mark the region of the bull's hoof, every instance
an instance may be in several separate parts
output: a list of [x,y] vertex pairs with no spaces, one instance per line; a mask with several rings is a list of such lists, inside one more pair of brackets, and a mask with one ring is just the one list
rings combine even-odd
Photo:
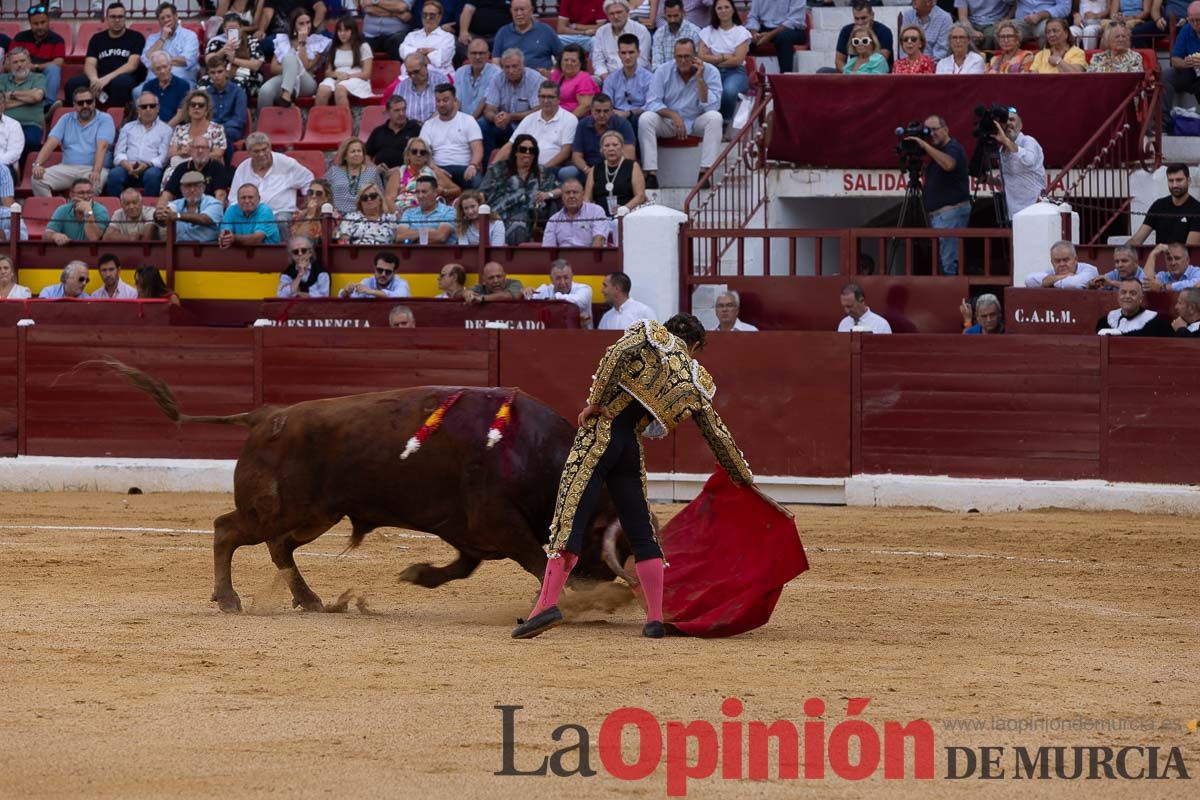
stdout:
[[325,608],[323,603],[319,597],[314,594],[309,597],[301,598],[294,598],[293,603],[293,608],[300,608],[306,612],[323,612]]
[[511,636],[515,639],[526,639],[535,637],[562,623],[563,617],[557,606],[553,606],[539,614],[523,622],[513,629]]
[[217,602],[220,610],[225,613],[240,613],[242,609],[240,598],[236,593],[231,595],[220,595],[214,594],[211,599]]
[[425,563],[418,563],[409,566],[399,574],[397,580],[401,582],[406,582],[421,586],[430,587],[439,585],[430,581],[428,572],[433,568],[431,564]]

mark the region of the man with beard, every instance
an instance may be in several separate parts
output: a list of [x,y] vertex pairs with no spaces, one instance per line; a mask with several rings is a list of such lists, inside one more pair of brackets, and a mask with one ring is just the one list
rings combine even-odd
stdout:
[[1200,245],[1200,201],[1190,195],[1190,173],[1186,164],[1176,163],[1167,165],[1168,196],[1157,199],[1149,208],[1143,222],[1127,243],[1132,246],[1141,246],[1153,231],[1157,244],[1166,244],[1174,242],[1184,242],[1190,246]]

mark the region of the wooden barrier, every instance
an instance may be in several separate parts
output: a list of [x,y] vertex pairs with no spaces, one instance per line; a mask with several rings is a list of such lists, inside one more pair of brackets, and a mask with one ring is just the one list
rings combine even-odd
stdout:
[[49,324],[53,325],[158,326],[194,324],[195,319],[191,313],[165,300],[113,300],[67,299],[47,300],[29,299],[25,300],[0,302],[0,327],[11,327],[22,319],[31,319],[40,325]]
[[484,329],[491,327],[519,330],[576,329],[580,328],[579,307],[565,301],[535,301],[519,300],[492,302],[467,306],[463,301],[451,301],[426,298],[407,298],[390,300],[356,299],[282,299],[273,298],[262,301],[258,318],[271,320],[277,325],[287,327],[366,327],[387,328],[389,310],[400,304],[412,309],[418,327]]
[[[1003,302],[1006,321],[1006,332],[1017,334],[1060,334],[1095,335],[1097,320],[1119,306],[1117,291],[1066,290],[1062,289],[1033,289],[1009,287],[1005,289]],[[1173,319],[1174,315],[1172,310],[1176,295],[1172,292],[1150,292],[1145,295],[1146,306]]]

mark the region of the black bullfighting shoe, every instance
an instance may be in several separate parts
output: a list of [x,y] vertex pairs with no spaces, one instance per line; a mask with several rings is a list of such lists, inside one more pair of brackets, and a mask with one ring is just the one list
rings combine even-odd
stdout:
[[526,639],[535,637],[548,630],[562,623],[563,618],[560,609],[555,605],[518,625],[511,633],[513,639]]
[[646,623],[642,631],[642,636],[649,638],[663,638],[665,635],[665,627],[663,621],[652,621]]

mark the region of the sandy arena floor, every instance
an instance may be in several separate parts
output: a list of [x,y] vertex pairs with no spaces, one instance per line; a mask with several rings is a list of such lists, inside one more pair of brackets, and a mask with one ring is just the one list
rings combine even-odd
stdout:
[[[641,639],[637,606],[577,612],[570,624],[533,641],[512,642],[508,630],[528,606],[537,583],[510,562],[485,563],[472,578],[432,591],[397,582],[395,576],[412,561],[446,562],[453,552],[440,542],[392,529],[374,533],[360,550],[341,557],[347,525],[297,553],[300,567],[327,604],[354,589],[343,615],[293,612],[264,546],[242,549],[234,559],[234,581],[250,613],[226,617],[211,604],[210,520],[232,506],[226,495],[8,495],[0,495],[0,584],[7,599],[0,615],[0,797],[299,797],[500,798],[665,796],[666,764],[642,782],[624,782],[604,772],[596,749],[605,715],[623,706],[642,706],[660,719],[722,721],[721,700],[736,695],[746,704],[741,720],[805,722],[804,700],[814,696],[827,702],[826,737],[845,716],[846,697],[872,698],[862,717],[881,731],[884,720],[929,720],[936,736],[936,780],[923,781],[843,780],[828,770],[823,781],[692,780],[689,797],[896,796],[1192,796],[1200,776],[1200,735],[1186,726],[1200,715],[1200,546],[1190,518],[1057,512],[987,515],[910,510],[794,509],[813,569],[788,586],[768,627],[729,640]],[[1012,780],[1013,746],[1144,744],[1179,748],[1192,781]],[[575,722],[590,732],[592,777],[503,777],[501,704],[522,705],[516,721],[516,767],[527,770],[577,735],[553,742],[551,730]],[[947,746],[1006,746],[1004,780],[945,780]],[[1109,720],[1127,730],[989,730],[1081,720]],[[979,720],[983,730],[951,730],[956,720]]]

